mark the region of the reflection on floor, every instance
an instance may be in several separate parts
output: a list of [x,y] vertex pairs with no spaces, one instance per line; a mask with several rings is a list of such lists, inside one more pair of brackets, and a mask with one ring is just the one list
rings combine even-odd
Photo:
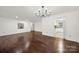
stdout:
[[[0,52],[5,53],[15,53],[16,51],[16,53],[20,52],[29,53],[52,53],[59,52],[59,49],[58,48],[60,39],[54,38],[56,37],[51,37],[43,35],[42,34],[41,32],[37,32],[31,31],[33,32],[29,32],[16,34],[3,36],[0,37]],[[79,52],[79,43],[76,42],[63,39],[64,44],[62,45],[64,45],[64,49],[63,52]]]

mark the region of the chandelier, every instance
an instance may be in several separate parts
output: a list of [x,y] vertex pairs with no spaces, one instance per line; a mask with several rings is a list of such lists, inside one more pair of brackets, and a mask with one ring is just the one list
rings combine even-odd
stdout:
[[43,6],[42,5],[40,10],[39,8],[36,12],[34,12],[36,16],[38,16],[43,17],[48,16],[52,14],[52,11],[47,9],[47,7]]

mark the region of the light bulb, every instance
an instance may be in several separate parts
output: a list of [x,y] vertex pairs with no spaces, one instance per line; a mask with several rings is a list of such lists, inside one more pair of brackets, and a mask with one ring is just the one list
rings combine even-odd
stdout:
[[20,17],[16,16],[16,19]]

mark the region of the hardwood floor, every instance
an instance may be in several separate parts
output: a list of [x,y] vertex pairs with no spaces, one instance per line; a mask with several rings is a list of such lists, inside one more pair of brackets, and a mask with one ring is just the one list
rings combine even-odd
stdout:
[[[21,33],[9,35],[3,36],[0,37],[0,52],[4,53],[17,52],[22,52],[20,51],[18,50],[22,50],[26,47],[23,47],[27,44],[26,43],[30,42],[32,38],[32,34],[29,32],[25,32],[27,33]],[[27,50],[27,49],[26,48],[26,50]]]
[[[34,40],[32,40],[31,44],[28,50],[29,50],[29,52],[36,52],[36,53],[41,53],[42,52],[42,53],[49,53],[49,52],[58,52],[58,50],[57,50],[57,44],[56,44],[57,43],[57,40],[55,40],[55,38],[47,37],[47,36],[35,35],[35,39]],[[54,39],[54,40],[53,40]]]
[[[59,43],[61,40],[61,39],[53,37],[46,36],[41,34],[42,33],[36,32],[34,32],[35,38],[36,39],[32,40],[31,44],[28,50],[30,51],[28,52],[31,52],[42,53],[40,52],[44,53],[55,53],[60,52],[59,49]],[[63,53],[70,53],[68,52],[74,53],[74,52],[78,53],[79,51],[79,43],[72,41],[68,41],[70,40],[63,39],[64,44],[63,45],[63,49],[64,47]]]
[[79,43],[77,42],[66,40],[64,40],[64,52],[69,53],[79,53]]
[[[3,53],[15,53],[19,52],[28,53],[55,53],[59,52],[59,42],[61,39],[53,37],[51,37],[43,35],[42,34],[41,32],[31,31],[33,32],[20,33],[11,35],[1,36],[0,39],[0,52]],[[78,53],[79,51],[79,43],[72,41],[68,41],[70,40],[63,39],[64,44],[62,45],[64,45],[64,49],[63,52],[66,53],[73,52],[71,53],[75,52]]]

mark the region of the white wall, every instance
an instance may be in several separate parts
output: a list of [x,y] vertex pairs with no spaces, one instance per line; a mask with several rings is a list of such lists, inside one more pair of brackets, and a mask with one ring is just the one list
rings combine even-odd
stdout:
[[37,31],[42,32],[42,22],[41,21],[39,22],[34,23],[34,27],[35,26],[34,28],[36,29],[33,30]]
[[53,36],[55,31],[54,28],[54,23],[55,19],[54,21],[53,16],[49,17],[43,17],[42,22],[42,27],[43,25],[42,29],[43,27],[42,32],[42,34],[45,35],[49,36]]
[[[3,18],[0,17],[0,36],[13,34],[25,32],[27,32],[31,31],[31,23],[29,22],[21,21],[13,19]],[[18,29],[18,23],[24,23],[24,29]]]
[[54,36],[55,31],[54,26],[54,21],[60,16],[64,18],[65,24],[65,37],[66,39],[79,42],[79,11],[74,11],[72,12],[64,13],[56,15],[53,15],[48,17],[44,17],[43,20],[43,31],[42,29],[43,35]]

